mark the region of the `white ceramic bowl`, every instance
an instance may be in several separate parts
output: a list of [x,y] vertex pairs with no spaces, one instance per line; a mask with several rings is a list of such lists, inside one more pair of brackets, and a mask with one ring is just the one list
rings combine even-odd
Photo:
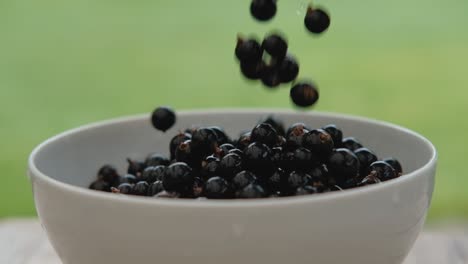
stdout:
[[214,264],[265,263],[272,264],[297,263],[400,264],[411,248],[423,225],[433,192],[436,163],[436,150],[428,140],[414,132],[388,123],[344,115],[274,111],[287,124],[303,121],[313,127],[334,123],[343,129],[346,136],[355,136],[382,157],[394,156],[399,158],[406,174],[400,178],[381,184],[344,191],[308,196],[251,200],[214,201],[210,200],[171,200],[124,196],[87,190],[101,164],[109,163],[117,165],[120,170],[124,169],[126,157],[141,158],[153,151],[167,153],[169,141],[176,131],[194,124],[223,126],[229,134],[237,136],[240,130],[253,127],[260,118],[273,111],[261,110],[211,110],[203,111],[179,112],[177,125],[165,134],[155,131],[150,125],[148,115],[123,118],[89,125],[63,133],[44,142],[33,151],[29,160],[29,174],[31,178],[38,215],[53,245],[64,264],[193,263]]

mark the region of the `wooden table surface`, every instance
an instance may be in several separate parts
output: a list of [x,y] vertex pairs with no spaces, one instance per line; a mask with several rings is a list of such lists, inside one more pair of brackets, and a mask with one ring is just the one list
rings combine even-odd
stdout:
[[[59,264],[61,263],[50,244],[37,219],[13,219],[0,221],[0,264]],[[468,264],[468,229],[454,228],[444,228],[424,231],[420,236],[410,254],[403,264]]]

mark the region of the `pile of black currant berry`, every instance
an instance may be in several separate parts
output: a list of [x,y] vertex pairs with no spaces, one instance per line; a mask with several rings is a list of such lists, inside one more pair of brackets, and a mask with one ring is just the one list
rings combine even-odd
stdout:
[[[278,197],[323,193],[379,183],[399,177],[402,173],[402,168],[399,162],[393,158],[379,160],[375,154],[352,137],[343,138],[343,133],[336,125],[330,125],[314,130],[303,123],[296,123],[286,129],[282,122],[271,115],[259,122],[252,130],[241,134],[237,139],[232,139],[219,127],[191,127],[175,135],[169,143],[170,158],[160,154],[150,154],[144,161],[128,160],[127,172],[121,176],[112,165],[105,165],[97,172],[97,180],[90,185],[91,189],[115,193],[157,197],[178,198],[199,198],[222,199]],[[162,131],[166,131],[175,123],[176,117],[173,111],[165,107],[159,107],[153,113],[151,119],[153,126]]]
[[[274,88],[283,83],[293,83],[290,93],[291,100],[298,106],[303,107],[308,107],[314,105],[320,97],[317,88],[313,82],[295,82],[299,72],[299,65],[294,56],[288,53],[288,44],[284,37],[277,34],[271,34],[264,39],[261,45],[255,38],[246,39],[238,36],[235,50],[235,54],[240,64],[240,70],[244,77],[251,80],[261,80],[264,85],[269,88]],[[324,10],[317,8],[313,8],[310,3],[305,16],[304,22],[306,28],[310,33],[319,34],[327,30],[330,25],[330,17]],[[258,21],[262,22],[271,20],[277,12],[277,0],[252,0],[250,7],[250,11],[253,17]]]

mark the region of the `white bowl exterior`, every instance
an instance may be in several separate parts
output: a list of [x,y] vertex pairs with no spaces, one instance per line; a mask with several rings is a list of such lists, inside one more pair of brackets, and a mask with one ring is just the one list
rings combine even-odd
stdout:
[[127,153],[139,159],[152,151],[166,151],[167,143],[175,131],[195,123],[206,125],[222,125],[233,135],[238,135],[238,128],[251,128],[267,111],[221,111],[179,113],[177,127],[164,135],[156,132],[149,126],[146,116],[117,120],[72,131],[51,139],[37,148],[30,157],[30,169],[37,211],[44,227],[54,247],[65,264],[142,263],[230,263],[371,263],[392,264],[401,263],[411,248],[424,223],[433,191],[436,161],[435,150],[427,140],[408,130],[388,124],[364,119],[330,114],[281,112],[276,115],[289,123],[304,121],[314,127],[336,122],[347,134],[356,137],[383,157],[392,155],[398,157],[409,174],[384,184],[345,191],[311,196],[251,201],[231,201],[159,200],[102,193],[75,187],[70,184],[86,187],[91,181],[100,165],[105,163],[122,164]]

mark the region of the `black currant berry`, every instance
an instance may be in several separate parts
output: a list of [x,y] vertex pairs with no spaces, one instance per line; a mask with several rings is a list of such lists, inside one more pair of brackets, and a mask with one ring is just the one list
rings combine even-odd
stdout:
[[378,160],[377,156],[371,151],[369,149],[365,148],[360,148],[356,150],[355,149],[354,154],[358,157],[360,165],[360,174],[361,178],[367,176],[369,172],[369,166],[374,162]]
[[238,173],[243,170],[243,166],[242,157],[236,154],[232,153],[227,155],[222,158],[219,164],[219,169],[220,175],[224,177],[225,179],[230,180]]
[[302,146],[308,149],[312,152],[316,154],[326,160],[328,156],[332,151],[334,147],[334,142],[330,134],[328,134],[325,130],[321,129],[315,129],[310,131],[303,136]]
[[98,179],[108,183],[112,185],[113,184],[117,181],[118,181],[119,177],[117,170],[113,166],[109,165],[105,165],[101,167],[98,172]]
[[209,128],[199,128],[192,134],[191,145],[191,150],[194,154],[199,156],[200,157],[204,157],[214,152],[215,148],[217,144],[218,140],[216,133],[216,132]]
[[256,177],[252,172],[248,171],[240,171],[232,180],[232,185],[235,191],[236,190],[240,190],[247,186],[248,185],[255,182],[257,179]]
[[166,167],[167,166],[160,165],[158,166],[151,166],[146,168],[143,172],[141,178],[142,180],[146,181],[151,184],[152,183],[153,183],[156,181],[162,181],[163,178],[165,173]]
[[240,62],[257,62],[261,60],[263,53],[262,47],[260,45],[256,40],[252,39],[243,39],[239,37],[238,36],[237,43],[235,50],[235,54],[237,58]]
[[216,176],[209,179],[208,180],[205,184],[204,190],[204,194],[207,198],[214,199],[218,199],[227,198],[228,193],[229,191],[228,184],[226,180],[220,177]]
[[248,146],[244,152],[245,167],[255,173],[259,177],[263,176],[264,174],[268,174],[272,172],[273,168],[273,163],[271,157],[271,149],[267,145],[258,142],[254,142]]
[[391,165],[386,162],[382,161],[377,161],[373,163],[372,163],[369,168],[369,175],[372,175],[378,177],[381,181],[385,181],[393,179],[398,177],[398,175],[396,171]]
[[268,36],[263,40],[262,45],[263,49],[272,57],[276,59],[283,59],[286,55],[288,47],[287,41],[281,36],[277,34],[273,34]]
[[397,159],[391,157],[383,160],[385,162],[386,162],[394,168],[398,176],[402,176],[401,175],[403,172],[401,164]]
[[213,156],[209,156],[200,164],[202,164],[200,172],[201,177],[205,180],[209,179],[209,178],[213,177],[218,174],[219,170],[219,162],[220,162],[219,158]]
[[141,174],[146,167],[146,164],[143,162],[136,161],[129,158],[127,158],[128,165],[127,172],[129,174],[135,175],[137,176]]
[[271,19],[275,16],[277,10],[276,1],[277,0],[252,0],[252,2],[250,6],[250,11],[252,16],[259,21],[267,21]]
[[142,196],[146,196],[148,192],[149,186],[149,184],[145,181],[140,181],[134,185],[131,193],[134,195]]
[[278,136],[276,131],[271,125],[266,123],[261,123],[263,124],[258,124],[251,132],[251,141],[253,142],[257,142],[265,144],[270,147],[274,145],[277,141]]
[[322,9],[318,9],[308,8],[304,21],[304,23],[308,31],[312,32],[310,33],[318,34],[322,33],[327,30],[330,25],[330,18],[328,14],[323,10]]
[[290,93],[290,97],[294,104],[300,107],[308,107],[313,105],[317,102],[319,98],[319,94],[317,89],[315,85],[311,83],[297,83],[291,88]]
[[359,165],[359,161],[357,157],[353,152],[348,149],[344,148],[334,149],[328,159],[327,167],[329,171],[333,176],[337,182],[337,184],[340,184],[351,178],[356,177],[359,173],[360,166]]
[[176,117],[175,112],[171,109],[167,107],[157,107],[153,112],[151,118],[152,125],[158,130],[160,130],[164,132],[171,128],[175,123],[176,119]]
[[290,56],[286,56],[286,57],[279,65],[279,75],[282,83],[288,83],[294,81],[297,77],[299,73],[299,65],[297,61],[297,60]]
[[163,179],[163,185],[165,190],[172,192],[184,193],[192,187],[194,179],[193,175],[192,170],[186,163],[180,162],[176,162],[167,167]]
[[330,124],[322,128],[324,130],[331,136],[334,143],[334,147],[337,148],[341,148],[342,146],[343,134],[341,130],[335,125],[334,124]]

